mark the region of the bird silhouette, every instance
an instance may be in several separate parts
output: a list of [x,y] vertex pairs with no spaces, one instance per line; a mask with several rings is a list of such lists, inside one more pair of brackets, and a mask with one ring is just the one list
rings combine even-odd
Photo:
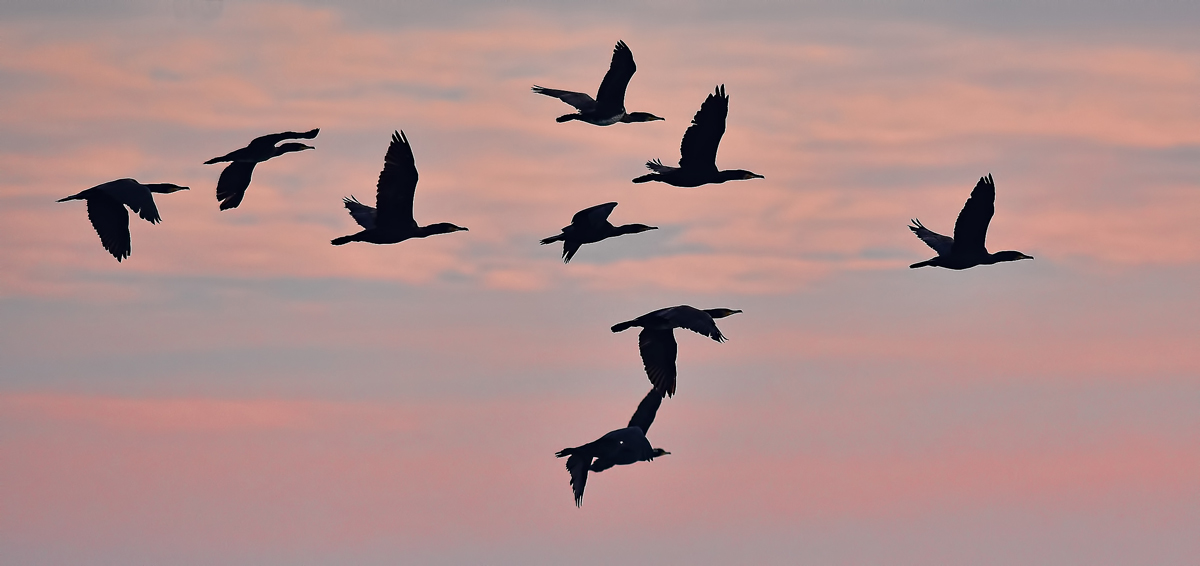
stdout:
[[617,205],[616,201],[585,208],[574,215],[571,224],[561,229],[561,234],[540,240],[543,245],[559,241],[563,242],[562,260],[567,264],[584,243],[595,243],[611,237],[657,229],[658,228],[641,224],[628,224],[620,226],[614,226],[606,219]]
[[221,173],[217,184],[216,195],[222,211],[239,206],[251,181],[251,177],[256,164],[289,152],[294,152],[315,148],[301,143],[287,143],[276,146],[278,142],[289,139],[311,139],[317,136],[319,129],[315,129],[305,132],[285,132],[258,137],[251,141],[246,147],[235,150],[223,156],[208,160],[204,164],[213,164],[221,162],[231,162]]
[[600,86],[595,99],[584,93],[552,89],[536,86],[532,87],[533,92],[557,98],[576,108],[579,112],[558,117],[557,122],[577,120],[600,126],[605,126],[620,122],[641,122],[663,120],[663,118],[644,112],[626,113],[624,99],[627,86],[636,69],[631,50],[623,41],[618,41],[614,49],[610,67]]
[[363,230],[357,233],[333,239],[332,245],[341,245],[355,241],[377,244],[391,244],[414,238],[421,238],[436,234],[467,230],[467,228],[448,223],[438,223],[419,227],[413,216],[413,206],[418,174],[410,144],[403,132],[394,132],[385,159],[385,164],[377,183],[377,196],[375,208],[363,204],[353,197],[343,198],[343,202],[350,214]]
[[131,244],[127,206],[145,220],[155,224],[161,221],[152,193],[168,194],[189,188],[168,183],[144,184],[130,178],[124,178],[101,184],[57,201],[86,200],[88,216],[93,227],[99,236],[103,247],[120,262],[131,254]]
[[573,490],[576,506],[581,507],[588,471],[601,472],[615,465],[626,465],[641,461],[649,461],[659,456],[671,454],[664,449],[652,447],[646,435],[662,402],[662,396],[652,389],[639,404],[627,427],[609,432],[595,441],[573,448],[566,448],[556,453],[556,457],[567,457],[566,467],[570,474],[570,484]]
[[639,348],[647,376],[660,396],[675,395],[677,373],[676,362],[678,346],[673,334],[673,328],[684,328],[709,337],[722,343],[725,339],[713,320],[743,312],[739,310],[724,308],[702,310],[686,305],[681,305],[657,310],[611,327],[612,332],[617,333],[636,326],[644,328],[639,334]]
[[707,184],[765,177],[747,170],[718,170],[715,161],[718,147],[725,130],[728,111],[728,98],[722,85],[717,87],[715,93],[708,96],[694,117],[681,142],[679,167],[665,166],[657,159],[646,162],[646,167],[654,172],[633,179],[634,183],[657,181],[680,187],[695,187]]
[[991,174],[981,177],[958,216],[955,225],[953,238],[939,234],[928,229],[914,218],[909,228],[915,235],[938,253],[937,257],[910,265],[910,268],[933,266],[957,270],[965,269],[979,265],[987,265],[1003,262],[1034,258],[1017,251],[1005,251],[990,253],[986,250],[985,240],[990,221],[994,213],[995,187]]

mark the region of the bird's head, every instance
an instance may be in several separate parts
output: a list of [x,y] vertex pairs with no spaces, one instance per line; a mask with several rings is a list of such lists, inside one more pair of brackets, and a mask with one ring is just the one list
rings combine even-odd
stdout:
[[736,179],[745,180],[757,178],[765,178],[764,176],[749,171],[743,170],[734,170],[739,175]]
[[455,225],[451,223],[439,223],[433,224],[427,227],[428,234],[435,234],[448,233],[460,231],[468,231],[468,228]]
[[1013,261],[1025,259],[1034,259],[1033,257],[1017,251],[1001,251],[992,255],[996,262]]
[[145,185],[151,192],[167,194],[183,190],[190,190],[189,187],[166,183],[158,183],[156,184],[149,184]]
[[315,149],[314,147],[302,143],[292,142],[279,145],[275,149],[275,156],[290,152],[295,152],[310,149]]
[[710,309],[703,311],[706,313],[712,318],[714,319],[727,317],[738,313],[742,313],[742,310],[723,308],[718,308],[716,309]]
[[658,229],[658,227],[650,226],[642,224],[629,224],[621,226],[621,231],[628,234],[635,233],[639,233],[647,231],[652,230]]
[[632,112],[624,115],[621,121],[624,122],[644,122],[665,120],[664,118],[645,112]]

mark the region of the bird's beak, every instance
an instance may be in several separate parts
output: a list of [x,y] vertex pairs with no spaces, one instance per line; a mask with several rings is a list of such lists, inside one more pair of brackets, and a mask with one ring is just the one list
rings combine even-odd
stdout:
[[1034,259],[1033,256],[1022,254],[1021,259]]
[[752,173],[746,178],[765,178],[765,176],[757,174]]
[[743,313],[743,311],[741,310],[735,309],[731,309],[731,314]]
[[457,227],[459,228],[455,231],[469,231],[469,229],[465,227]]

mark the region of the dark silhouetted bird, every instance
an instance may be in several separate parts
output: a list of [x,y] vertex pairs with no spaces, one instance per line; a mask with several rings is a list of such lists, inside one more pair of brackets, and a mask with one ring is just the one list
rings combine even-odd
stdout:
[[233,162],[222,171],[219,178],[216,191],[221,210],[236,208],[240,204],[251,181],[251,177],[256,164],[286,153],[315,148],[301,143],[287,143],[277,146],[278,142],[290,139],[311,139],[317,136],[319,129],[314,129],[307,132],[285,132],[262,136],[254,139],[245,147],[216,158],[208,160],[204,164],[213,164],[221,162]]
[[663,118],[644,112],[627,113],[624,106],[624,99],[627,86],[636,69],[631,51],[623,41],[618,41],[614,49],[610,67],[600,86],[595,101],[589,94],[544,88],[536,85],[532,87],[533,92],[557,98],[577,109],[577,113],[560,116],[556,121],[561,123],[572,120],[580,120],[594,125],[605,126],[620,122],[641,122],[663,120]]
[[673,328],[685,328],[709,337],[721,343],[725,340],[713,319],[726,317],[743,311],[724,308],[701,310],[685,305],[656,310],[632,320],[620,323],[611,327],[612,332],[617,333],[636,326],[644,328],[639,335],[639,348],[647,376],[660,396],[673,395],[676,389],[676,360],[678,347],[673,334]]
[[88,216],[105,249],[115,257],[119,262],[130,255],[131,249],[129,226],[129,215],[124,206],[129,207],[143,219],[152,223],[158,223],[160,218],[152,193],[168,194],[189,188],[168,183],[150,184],[142,184],[133,179],[126,178],[112,181],[93,187],[57,201],[86,200]]
[[938,253],[937,257],[910,265],[910,268],[934,266],[957,270],[965,269],[979,265],[988,265],[1000,262],[1034,258],[1017,251],[1004,251],[989,253],[985,246],[986,233],[991,219],[994,213],[995,185],[990,174],[979,180],[961,211],[955,224],[953,238],[936,233],[923,226],[918,220],[914,219],[909,227],[914,234]]
[[649,461],[659,456],[671,454],[660,448],[653,448],[646,437],[648,431],[662,402],[662,396],[656,391],[652,389],[640,403],[626,428],[615,430],[606,434],[596,441],[574,448],[566,448],[556,453],[557,457],[568,457],[566,467],[571,476],[570,485],[572,486],[577,507],[581,507],[588,471],[601,472],[615,465],[626,465],[641,461]]
[[568,263],[583,244],[588,243],[595,243],[611,237],[653,230],[658,228],[641,224],[628,224],[615,227],[606,219],[617,205],[616,201],[594,206],[580,211],[574,215],[570,225],[563,228],[561,234],[540,240],[543,245],[559,241],[564,241],[562,256],[564,263]]
[[332,245],[340,245],[355,241],[377,244],[393,244],[412,238],[423,238],[431,235],[468,230],[450,223],[438,223],[426,226],[418,226],[413,216],[413,205],[418,176],[411,147],[403,133],[394,132],[385,159],[385,164],[377,183],[376,209],[363,204],[352,196],[343,200],[345,206],[356,222],[364,229],[358,233],[333,239]]
[[718,170],[715,161],[718,147],[725,130],[728,111],[728,99],[722,85],[717,88],[715,93],[708,96],[692,120],[692,125],[686,130],[681,143],[681,157],[678,167],[665,166],[658,159],[650,161],[645,165],[654,172],[634,179],[634,183],[657,181],[680,187],[695,187],[706,184],[765,177],[745,170]]

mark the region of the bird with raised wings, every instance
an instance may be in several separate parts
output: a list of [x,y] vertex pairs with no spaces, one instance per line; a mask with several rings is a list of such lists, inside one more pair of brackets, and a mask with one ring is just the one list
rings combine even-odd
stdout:
[[581,506],[588,472],[601,472],[615,465],[627,465],[642,461],[649,461],[659,456],[671,454],[664,449],[652,447],[646,436],[660,406],[662,401],[662,396],[652,389],[639,404],[627,427],[609,432],[595,441],[578,447],[564,449],[556,453],[557,457],[568,457],[566,464],[577,507]]
[[658,228],[641,224],[630,224],[615,226],[608,221],[608,217],[618,203],[610,202],[583,209],[574,215],[571,224],[561,229],[561,234],[540,240],[543,245],[559,241],[563,242],[562,258],[564,263],[568,263],[584,243],[596,243],[608,238],[656,229]]
[[600,126],[605,126],[621,122],[644,122],[664,119],[646,112],[626,112],[624,101],[627,85],[637,69],[631,51],[623,41],[618,41],[614,49],[610,67],[600,86],[595,99],[585,93],[545,88],[536,85],[531,88],[533,92],[557,98],[577,109],[576,113],[563,115],[557,118],[558,123],[577,120]]
[[413,207],[418,175],[411,147],[405,135],[398,131],[393,134],[385,159],[385,164],[377,182],[376,207],[366,206],[352,196],[343,198],[343,202],[352,217],[364,229],[357,233],[333,239],[332,245],[340,245],[356,241],[377,244],[391,244],[414,238],[422,238],[432,235],[468,230],[467,228],[444,222],[420,227],[414,219]]
[[726,128],[729,101],[723,85],[717,87],[715,93],[708,96],[694,117],[681,142],[679,167],[665,166],[657,159],[647,162],[645,166],[653,172],[633,179],[634,183],[657,181],[680,187],[695,187],[707,184],[765,177],[747,170],[718,170],[715,161],[719,144]]
[[989,253],[985,246],[986,233],[994,213],[995,187],[991,174],[981,177],[958,216],[955,225],[953,238],[936,233],[926,228],[915,218],[909,228],[915,235],[938,253],[937,257],[910,265],[910,268],[933,266],[956,270],[961,270],[980,265],[987,265],[1003,262],[1034,258],[1018,251],[1004,251]]
[[657,310],[611,327],[612,332],[617,333],[636,326],[644,328],[639,334],[639,348],[647,376],[660,396],[673,395],[676,390],[677,373],[676,362],[678,347],[673,334],[673,328],[684,328],[721,342],[725,341],[725,337],[717,327],[714,320],[743,312],[733,309],[724,308],[701,310],[687,305],[682,305]]
[[57,201],[62,202],[73,200],[85,200],[87,204],[88,218],[99,237],[103,247],[120,262],[131,254],[131,244],[127,206],[145,220],[155,224],[161,221],[152,193],[168,194],[189,188],[168,183],[144,184],[130,178],[124,178],[101,184]]
[[220,210],[225,210],[238,207],[242,201],[249,186],[254,169],[257,164],[286,153],[300,151],[314,148],[306,144],[295,142],[275,145],[283,140],[294,139],[311,139],[317,136],[319,129],[313,129],[306,132],[285,132],[261,136],[251,141],[246,147],[235,150],[223,156],[208,160],[204,164],[213,164],[221,162],[232,162],[221,172],[216,189],[216,194]]

